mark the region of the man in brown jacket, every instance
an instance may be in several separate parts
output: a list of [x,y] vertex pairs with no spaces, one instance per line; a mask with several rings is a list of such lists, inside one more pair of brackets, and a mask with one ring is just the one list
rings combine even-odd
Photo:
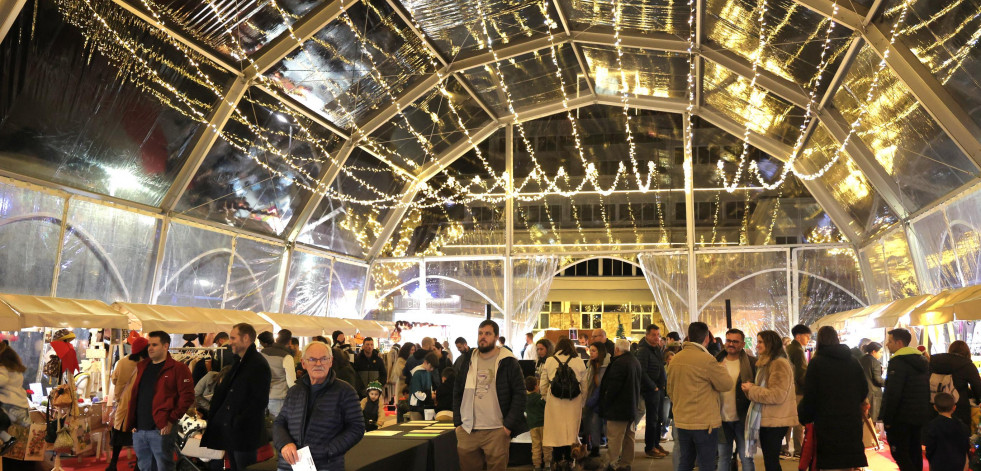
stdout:
[[702,322],[693,322],[688,329],[688,341],[684,343],[682,351],[675,355],[667,373],[667,392],[672,401],[675,426],[678,430],[679,471],[692,471],[697,460],[701,471],[715,471],[718,449],[718,433],[722,423],[720,394],[733,388],[735,384],[726,369],[708,352],[707,347],[711,339],[707,325]]

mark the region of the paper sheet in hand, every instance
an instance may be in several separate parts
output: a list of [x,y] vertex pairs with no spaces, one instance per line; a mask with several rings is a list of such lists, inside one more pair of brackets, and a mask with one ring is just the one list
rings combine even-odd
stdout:
[[297,450],[297,454],[298,458],[297,463],[292,465],[293,471],[318,471],[313,460],[309,446],[307,446]]

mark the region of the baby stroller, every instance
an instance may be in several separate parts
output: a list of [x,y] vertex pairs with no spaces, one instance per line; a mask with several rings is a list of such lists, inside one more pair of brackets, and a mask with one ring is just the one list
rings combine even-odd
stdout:
[[208,469],[207,463],[213,460],[224,460],[224,451],[202,447],[200,443],[203,432],[207,425],[206,421],[186,414],[178,423],[175,443],[179,459],[177,465],[178,471],[203,471]]

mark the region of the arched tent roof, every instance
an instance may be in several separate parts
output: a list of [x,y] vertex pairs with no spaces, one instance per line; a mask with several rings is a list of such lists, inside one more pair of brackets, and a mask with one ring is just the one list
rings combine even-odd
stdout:
[[[838,4],[822,0],[771,1],[761,16],[754,1],[695,0],[692,12],[684,2],[640,1],[605,2],[581,0],[503,1],[338,0],[249,3],[225,11],[208,1],[39,0],[38,34],[65,22],[72,30],[53,39],[61,42],[80,32],[102,60],[71,63],[72,70],[126,77],[148,98],[128,97],[136,106],[155,103],[149,124],[134,115],[115,137],[91,137],[104,151],[85,154],[55,142],[46,152],[27,144],[3,151],[5,173],[95,194],[122,204],[205,221],[292,244],[308,244],[363,260],[407,255],[406,246],[439,251],[454,226],[452,218],[435,219],[441,229],[422,234],[438,202],[472,204],[462,192],[443,191],[461,178],[484,174],[486,184],[499,184],[512,154],[511,175],[527,176],[538,161],[552,171],[568,165],[547,155],[549,131],[526,136],[525,129],[585,110],[611,122],[616,115],[644,115],[652,122],[676,115],[676,135],[652,137],[684,147],[687,114],[694,116],[693,142],[728,135],[726,143],[708,143],[705,148],[739,148],[743,139],[774,169],[790,159],[801,178],[787,178],[800,188],[788,192],[817,203],[837,232],[829,240],[861,245],[889,226],[926,210],[978,179],[981,152],[976,50],[977,2],[964,2],[948,13],[925,1],[861,1]],[[689,227],[681,236],[650,237],[631,245],[618,233],[603,239],[607,246],[643,248],[683,245],[697,236],[698,198],[664,196],[680,206]],[[498,227],[479,250],[503,254],[499,241],[525,239],[527,251],[550,251],[552,246],[584,245],[587,251],[605,247],[540,237],[512,222],[504,237]],[[686,189],[680,180],[692,177],[694,190],[720,188],[720,178],[707,171],[684,175],[670,158],[664,160],[665,195]],[[15,35],[30,34],[29,28],[10,28],[18,18],[28,25],[32,8],[0,12],[7,49],[18,52]],[[29,56],[3,80],[13,83],[18,74],[44,76],[46,56]],[[61,105],[40,85],[16,88],[40,110]],[[469,167],[488,157],[495,137],[503,135],[502,158],[475,171]],[[528,199],[549,206],[564,195],[538,187]],[[625,181],[648,173],[643,164],[631,166],[621,149],[614,152],[626,164]],[[740,151],[706,159],[721,160],[732,178]],[[637,200],[650,201],[652,194],[626,182],[621,188]],[[15,112],[7,126],[45,130]],[[634,231],[667,232],[663,223],[634,224]],[[633,219],[633,201],[618,209],[616,217]],[[817,86],[815,78],[823,56],[828,66]],[[515,195],[509,207],[513,213],[526,201]],[[617,171],[597,170],[607,185]],[[756,208],[772,203],[772,195],[753,202]],[[118,157],[126,146],[138,159]],[[695,149],[684,159],[697,165]],[[750,243],[773,243],[768,235]],[[693,100],[687,98],[690,70]],[[809,107],[815,119],[801,119]],[[638,133],[666,126],[633,129]]]

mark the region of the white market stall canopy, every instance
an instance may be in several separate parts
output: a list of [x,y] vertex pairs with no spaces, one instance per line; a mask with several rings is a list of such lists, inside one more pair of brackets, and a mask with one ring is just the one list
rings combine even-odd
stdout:
[[910,317],[911,325],[925,326],[942,324],[954,321],[975,320],[981,320],[981,284],[942,292],[934,297],[911,312]]
[[[853,310],[827,315],[819,319],[811,326],[816,329],[828,325],[840,330],[850,325],[862,325],[868,328],[891,328],[897,325],[902,318],[921,305],[929,304],[933,295],[922,295],[881,303]],[[914,322],[911,315],[910,325],[919,325]]]
[[283,329],[289,329],[294,336],[303,337],[310,337],[319,335],[329,334],[337,323],[324,322],[331,318],[315,316],[302,315],[278,313],[260,312],[259,315],[273,324],[276,330]]
[[228,332],[236,323],[249,323],[259,332],[266,330],[272,331],[272,323],[252,312],[235,310],[126,303],[118,302],[113,304],[113,308],[120,313],[128,316],[139,324],[135,330],[141,330],[145,332],[160,330],[170,333]]
[[126,329],[128,325],[127,317],[109,308],[106,304],[96,300],[83,300],[52,297],[8,294],[0,294],[0,330],[18,330],[31,327],[94,328],[109,328]]

